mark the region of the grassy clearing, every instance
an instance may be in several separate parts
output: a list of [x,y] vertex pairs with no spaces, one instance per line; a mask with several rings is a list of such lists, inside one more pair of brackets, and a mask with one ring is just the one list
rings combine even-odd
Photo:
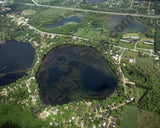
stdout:
[[35,15],[36,11],[31,9],[27,9],[23,11],[22,12],[23,17],[24,16],[28,16]]
[[124,128],[137,128],[137,108],[133,106],[128,106],[124,112],[122,116],[121,126],[119,127]]
[[148,45],[143,43],[143,41],[142,41],[137,44],[137,48],[148,49],[152,49],[153,50],[154,49],[154,45]]
[[137,52],[129,51],[130,50],[125,50],[124,54],[123,54],[122,58],[131,58],[136,59],[136,58],[138,54]]
[[136,85],[131,85],[131,88],[130,86],[129,90],[131,93],[130,97],[131,95],[131,97],[135,97],[136,101],[137,103],[138,101],[144,94],[146,90],[147,89],[145,89],[138,87],[134,86]]
[[96,39],[101,38],[102,39],[106,39],[106,35],[108,35],[108,31],[105,29],[103,29],[103,35],[101,35],[101,32],[102,28],[79,28],[75,34],[76,35],[82,37],[84,37],[90,39]]
[[[43,126],[46,126],[46,128],[49,128],[48,123],[34,117],[30,111],[27,107],[23,109],[21,105],[17,105],[13,102],[11,102],[6,104],[2,103],[0,105],[0,117],[2,117],[0,121],[0,128],[9,128],[14,127],[13,124],[17,125],[16,126],[15,128],[39,128]],[[8,123],[8,121],[11,122],[13,123]]]
[[155,65],[154,61],[154,57],[137,57],[136,62],[136,64],[140,67],[146,69],[144,70],[149,70],[149,72],[153,71]]
[[126,37],[131,36],[138,37],[140,35],[137,33],[126,33],[122,35],[122,37]]
[[133,49],[135,44],[134,42],[127,43],[125,42],[119,42],[118,46],[119,44],[119,46],[131,49]]
[[160,115],[156,114],[153,113],[148,111],[142,110],[138,112],[138,123],[137,121],[138,125],[138,128],[160,128]]
[[153,38],[149,38],[144,35],[145,34],[140,34],[140,39],[142,40],[149,41],[153,41],[154,39]]
[[43,10],[39,12],[31,18],[30,17],[29,23],[34,26],[43,27],[46,25],[53,23],[73,13],[73,11],[64,10],[60,9],[41,9]]

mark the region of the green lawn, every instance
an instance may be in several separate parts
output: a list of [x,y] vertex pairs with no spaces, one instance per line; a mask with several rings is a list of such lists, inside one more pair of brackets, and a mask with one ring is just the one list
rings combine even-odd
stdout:
[[123,128],[137,128],[137,108],[133,106],[128,106],[124,112],[122,116],[122,119],[120,127]]
[[152,112],[148,111],[142,109],[142,110],[138,112],[138,118],[137,116],[138,120],[138,127],[136,128],[160,128],[160,115]]
[[118,46],[125,47],[126,48],[133,49],[135,44],[134,42],[126,43],[128,42],[119,42]]
[[43,27],[46,25],[53,23],[65,17],[66,16],[67,16],[73,13],[73,11],[64,10],[60,9],[46,9],[42,8],[42,11],[37,12],[36,15],[32,16],[29,20],[29,23],[34,26]]
[[138,54],[137,52],[129,51],[130,50],[125,50],[124,55],[123,53],[122,58],[127,58],[130,59],[128,58],[136,59],[136,58]]
[[35,15],[36,13],[36,11],[31,9],[27,9],[22,11],[22,15],[25,16]]
[[78,31],[74,34],[81,37],[84,37],[90,39],[104,39],[105,40],[106,39],[106,35],[108,35],[108,30],[104,29],[103,30],[103,35],[101,35],[101,32],[102,28],[93,28],[87,27],[89,28],[85,27],[87,28],[78,28]]
[[143,41],[142,41],[137,44],[137,48],[148,49],[152,49],[153,50],[154,49],[154,45],[148,45],[143,43]]
[[139,34],[137,33],[126,33],[121,36],[125,37],[132,36],[139,37]]

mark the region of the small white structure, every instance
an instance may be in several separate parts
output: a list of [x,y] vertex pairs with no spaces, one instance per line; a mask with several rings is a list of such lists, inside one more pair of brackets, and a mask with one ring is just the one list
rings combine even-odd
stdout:
[[135,63],[137,61],[134,59],[129,59],[129,63]]
[[59,126],[57,125],[59,124],[55,122],[55,127]]
[[129,99],[132,101],[136,99],[133,97]]
[[106,122],[104,122],[103,124],[104,128],[106,126]]
[[153,45],[154,45],[154,41],[149,42],[151,41],[144,41],[144,44]]
[[137,40],[141,39],[137,36],[137,37],[134,36],[131,36],[131,39]]
[[156,58],[155,56],[155,60],[159,60],[159,59],[158,55]]
[[128,100],[125,101],[128,103],[130,103],[130,101]]
[[129,43],[131,41],[128,40],[120,39],[121,42],[124,42]]
[[93,127],[94,128],[96,128],[95,124]]
[[107,51],[103,54],[107,54],[108,52]]
[[72,121],[73,120],[76,118],[72,117]]
[[4,2],[5,1],[0,1],[0,4],[3,4]]
[[49,124],[51,127],[53,123],[51,122]]
[[114,56],[113,57],[114,60],[118,60],[118,57]]

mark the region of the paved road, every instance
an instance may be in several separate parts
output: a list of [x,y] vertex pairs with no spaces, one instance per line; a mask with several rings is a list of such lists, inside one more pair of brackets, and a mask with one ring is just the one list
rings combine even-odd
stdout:
[[130,7],[128,8],[131,9],[134,2],[134,0],[132,0],[131,3]]
[[141,17],[154,18],[160,18],[160,15],[153,15],[155,16],[147,15],[137,14],[123,13],[113,12],[99,11],[91,10],[76,8],[70,8],[66,7],[54,6],[45,5],[39,4],[34,1],[34,4],[27,3],[17,2],[5,1],[5,2],[18,4],[22,4],[30,6],[35,6],[44,7],[58,9],[68,10],[75,11],[85,12],[98,13],[104,14],[117,15],[125,15],[123,16],[129,15],[137,17]]
[[[112,46],[118,48],[125,50],[123,49],[128,50],[135,52],[139,52],[139,50],[136,50],[123,47],[114,45]],[[148,55],[151,56],[157,57],[159,56],[152,53],[143,52],[143,53]],[[147,49],[140,49],[145,51]],[[138,49],[140,48],[135,48]]]
[[51,33],[46,32],[39,30],[36,28],[32,26],[26,22],[22,22],[26,25],[30,27],[29,28],[34,30],[40,33],[40,34],[47,35],[56,36],[60,36],[71,37],[75,39],[80,39],[88,41],[89,39],[76,36],[68,35],[59,34]]

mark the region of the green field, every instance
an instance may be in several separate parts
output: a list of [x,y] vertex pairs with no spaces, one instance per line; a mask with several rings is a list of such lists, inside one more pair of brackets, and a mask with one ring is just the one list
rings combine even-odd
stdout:
[[143,110],[140,110],[138,113],[138,128],[160,128],[160,115],[159,115],[155,113]]
[[73,13],[73,11],[64,10],[58,9],[46,9],[42,8],[42,11],[37,12],[36,15],[32,16],[29,20],[29,23],[34,26],[41,27],[43,27],[47,25],[55,22]]
[[154,49],[154,45],[148,45],[143,43],[143,41],[142,41],[137,44],[137,48],[148,49],[152,49],[153,50]]
[[126,37],[130,36],[139,37],[139,34],[137,33],[126,33],[122,35],[122,37]]
[[135,44],[134,42],[128,42],[130,43],[124,42],[119,42],[118,46],[125,47],[126,48],[133,49]]
[[124,55],[123,53],[122,58],[129,58],[136,59],[136,58],[138,54],[139,53],[135,52],[129,50],[125,50]]
[[122,115],[122,119],[120,128],[137,128],[137,108],[133,106],[128,106]]

